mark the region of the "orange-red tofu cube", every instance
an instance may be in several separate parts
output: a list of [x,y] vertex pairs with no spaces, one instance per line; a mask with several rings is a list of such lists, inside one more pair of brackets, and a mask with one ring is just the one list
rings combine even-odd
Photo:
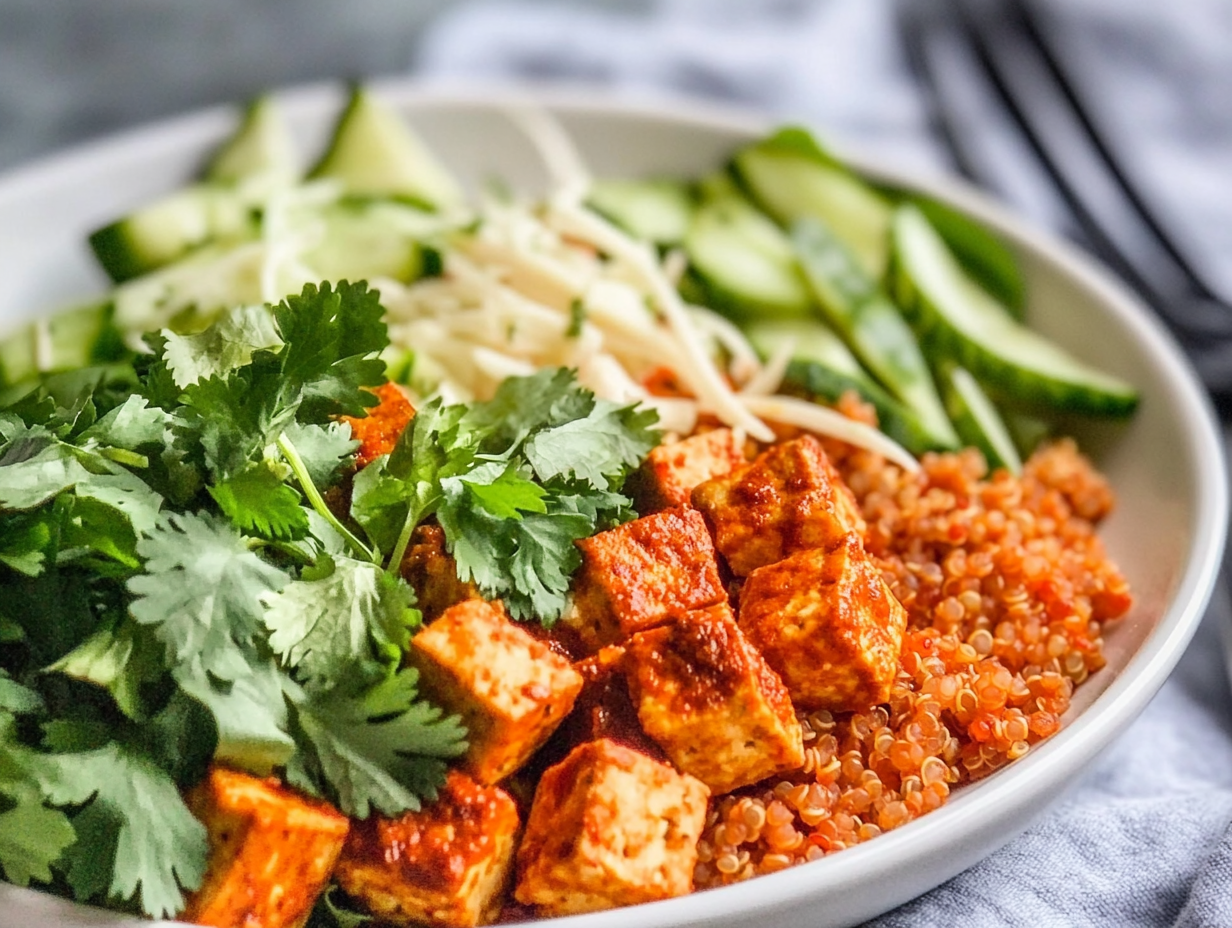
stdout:
[[398,925],[430,925],[463,928],[492,923],[499,914],[511,875],[520,822],[515,800],[501,787],[482,786],[460,771],[451,769],[437,799],[392,820],[375,815],[354,824],[334,875],[343,890],[381,920]]
[[740,592],[739,625],[785,683],[794,703],[802,709],[861,710],[886,701],[898,670],[906,613],[863,548],[859,537],[851,534],[829,550],[811,549],[753,571]]
[[754,570],[802,550],[831,546],[849,532],[863,532],[864,524],[854,498],[816,439],[808,435],[771,447],[742,470],[706,481],[693,490],[692,503],[705,517],[713,532],[716,546],[736,576],[745,577]]
[[574,582],[573,614],[566,617],[589,652],[618,641],[633,633],[666,622],[677,613],[712,605],[727,598],[720,578],[713,541],[699,512],[686,507],[677,507],[637,519],[578,542],[583,561]]
[[786,687],[738,627],[729,606],[725,604],[680,615],[674,623],[634,635],[628,642],[626,663],[629,688],[644,731],[660,745],[678,769],[699,778],[716,796],[757,782],[778,772],[799,768],[804,760],[802,732]]
[[180,920],[220,928],[295,928],[304,924],[329,879],[348,833],[349,819],[327,804],[301,796],[272,779],[265,779],[216,767],[188,796],[189,809],[207,828],[209,847],[208,868],[201,886],[189,899]]
[[401,575],[416,592],[416,605],[422,614],[425,622],[431,623],[446,609],[460,602],[481,597],[476,584],[458,579],[456,560],[447,552],[443,530],[439,525],[426,524],[416,527],[401,565]]
[[705,822],[709,791],[701,782],[635,750],[605,739],[578,746],[560,763],[546,771],[538,784],[517,859],[516,900],[536,907],[542,916],[581,913],[673,897],[691,892],[698,840]]
[[420,685],[427,696],[450,713],[459,713],[468,730],[469,747],[461,765],[484,785],[498,782],[517,770],[549,736],[569,712],[583,681],[568,660],[509,619],[498,605],[477,599],[463,602],[446,609],[436,621],[420,630],[414,637],[407,657],[420,674]]
[[743,447],[731,429],[721,428],[697,434],[674,443],[655,447],[626,484],[626,491],[631,491],[637,510],[644,515],[667,508],[689,504],[692,490],[706,480],[729,473],[746,465]]

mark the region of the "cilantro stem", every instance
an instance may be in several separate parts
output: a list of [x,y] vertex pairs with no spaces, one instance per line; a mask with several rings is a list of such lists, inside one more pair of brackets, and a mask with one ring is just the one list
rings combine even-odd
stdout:
[[386,569],[396,572],[401,564],[414,529],[419,523],[422,513],[422,508],[412,505],[409,510],[407,516],[388,563]]
[[312,507],[323,518],[359,553],[365,558],[379,565],[380,557],[371,550],[334,515],[327,505],[313,482],[305,464],[291,440],[284,433],[279,435],[276,444],[292,470]]

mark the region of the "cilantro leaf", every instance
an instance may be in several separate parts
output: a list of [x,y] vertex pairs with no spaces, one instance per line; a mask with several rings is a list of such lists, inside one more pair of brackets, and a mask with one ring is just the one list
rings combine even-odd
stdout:
[[151,627],[166,650],[166,660],[171,667],[188,665],[196,672],[207,672],[220,679],[233,681],[248,672],[247,654],[251,652],[253,638],[258,634],[262,617],[261,596],[281,589],[289,579],[284,573],[257,557],[237,530],[218,517],[207,514],[169,514],[161,517],[154,531],[138,543],[137,552],[145,561],[145,572],[131,577],[126,585],[135,598],[129,610],[137,622]]
[[159,352],[175,385],[181,389],[205,379],[226,374],[249,363],[255,350],[275,349],[283,343],[275,328],[272,314],[267,308],[259,306],[240,306],[231,310],[202,332],[190,335],[181,335],[168,330],[162,330],[163,343]]
[[653,411],[639,411],[604,400],[596,400],[586,417],[572,420],[538,431],[529,438],[524,449],[525,456],[539,479],[546,482],[557,477],[570,477],[587,482],[599,490],[607,490],[612,483],[619,483],[627,471],[637,466],[645,455],[658,443],[657,434],[651,428],[658,417]]
[[182,689],[209,709],[216,723],[218,739],[214,755],[215,761],[262,776],[270,775],[275,768],[284,765],[294,752],[295,745],[288,732],[288,715],[283,693],[283,677],[272,660],[264,660],[251,667],[250,672],[231,682],[216,680],[204,675],[176,674]]
[[163,649],[149,630],[130,619],[113,617],[74,649],[46,668],[75,679],[94,684],[108,691],[124,714],[133,719],[143,719],[147,713],[147,707],[141,693],[142,685],[159,679],[163,674]]
[[364,820],[374,811],[389,817],[420,808],[420,798],[434,799],[447,769],[443,759],[459,756],[466,751],[465,731],[456,716],[442,717],[441,710],[417,697],[417,673],[412,669],[401,670],[359,696],[346,697],[335,692],[297,702],[295,712],[299,750],[288,766],[288,781],[311,794],[327,796],[347,815]]
[[27,785],[6,788],[3,793],[13,804],[12,808],[0,813],[0,866],[7,881],[26,887],[31,881],[48,882],[52,879],[51,866],[78,837],[67,816],[62,812],[45,806],[39,791]]
[[373,677],[396,663],[409,643],[411,629],[418,624],[419,614],[411,608],[414,596],[405,582],[372,563],[345,557],[328,558],[328,572],[317,578],[288,583],[281,591],[264,596],[264,622],[270,631],[269,644],[292,674],[309,689],[328,690],[353,680]]
[[112,409],[81,433],[76,441],[80,444],[93,442],[100,445],[132,450],[149,445],[162,443],[166,431],[172,423],[172,417],[167,411],[156,406],[150,406],[147,397],[132,395],[127,398],[123,404]]
[[104,893],[110,898],[129,900],[139,893],[145,914],[158,918],[176,914],[184,905],[182,889],[197,889],[204,876],[208,853],[205,827],[190,814],[173,779],[148,754],[129,744],[113,742],[90,752],[44,755],[42,764],[55,770],[45,791],[53,805],[68,806],[86,805],[71,820],[78,839],[64,854],[65,875],[78,901],[90,901]]
[[263,463],[252,463],[223,481],[208,488],[209,493],[232,523],[242,531],[272,539],[288,540],[304,538],[308,530],[307,512],[301,507],[301,495]]
[[294,422],[288,425],[284,433],[297,449],[315,485],[322,489],[332,486],[336,481],[343,464],[353,455],[360,443],[352,437],[350,424],[339,421],[332,421],[323,425]]

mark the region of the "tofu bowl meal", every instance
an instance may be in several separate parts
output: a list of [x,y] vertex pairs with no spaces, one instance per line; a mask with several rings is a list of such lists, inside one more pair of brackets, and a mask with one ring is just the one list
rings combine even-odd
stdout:
[[582,926],[853,925],[917,896],[993,852],[1041,815],[1145,705],[1173,668],[1205,609],[1222,556],[1228,499],[1221,443],[1202,391],[1160,324],[1088,260],[960,185],[832,151],[809,130],[701,107],[596,102],[584,93],[462,92],[391,83],[285,92],[106,140],[0,180],[0,643],[0,923],[139,926],[157,918],[230,928],[379,925],[472,926],[547,918]]

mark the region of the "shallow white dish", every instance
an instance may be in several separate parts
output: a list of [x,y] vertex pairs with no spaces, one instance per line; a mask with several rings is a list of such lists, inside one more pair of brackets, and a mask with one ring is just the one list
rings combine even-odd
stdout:
[[[1144,394],[1140,410],[1129,424],[1084,427],[1079,439],[1113,481],[1120,505],[1102,531],[1108,547],[1131,581],[1136,606],[1107,636],[1108,667],[1075,692],[1074,707],[1062,731],[1016,763],[978,784],[961,789],[942,809],[871,842],[811,864],[689,897],[553,922],[561,928],[652,928],[677,925],[744,925],[754,918],[776,926],[845,927],[882,913],[938,885],[1009,841],[1062,796],[1066,786],[1139,713],[1170,673],[1202,616],[1219,569],[1227,522],[1228,496],[1222,442],[1200,388],[1164,330],[1123,288],[1061,241],[1028,227],[978,194],[948,179],[907,176],[880,162],[856,158],[857,166],[881,179],[926,190],[983,219],[1004,235],[1020,257],[1030,287],[1028,314],[1034,325],[1080,355],[1133,381]],[[105,283],[85,245],[86,232],[191,177],[204,154],[233,127],[236,112],[219,108],[80,148],[0,179],[0,328],[101,290]],[[593,92],[551,91],[533,97],[558,115],[596,175],[671,174],[690,177],[718,165],[738,143],[771,127],[764,118],[684,104],[652,105],[596,101]],[[426,89],[402,82],[374,85],[384,98],[399,107],[452,168],[472,182],[498,174],[517,189],[541,189],[546,177],[533,149],[509,116],[509,108],[532,101],[515,91]],[[0,926],[150,925],[0,883]],[[337,86],[288,91],[283,100],[306,152],[316,152],[346,94]]]

